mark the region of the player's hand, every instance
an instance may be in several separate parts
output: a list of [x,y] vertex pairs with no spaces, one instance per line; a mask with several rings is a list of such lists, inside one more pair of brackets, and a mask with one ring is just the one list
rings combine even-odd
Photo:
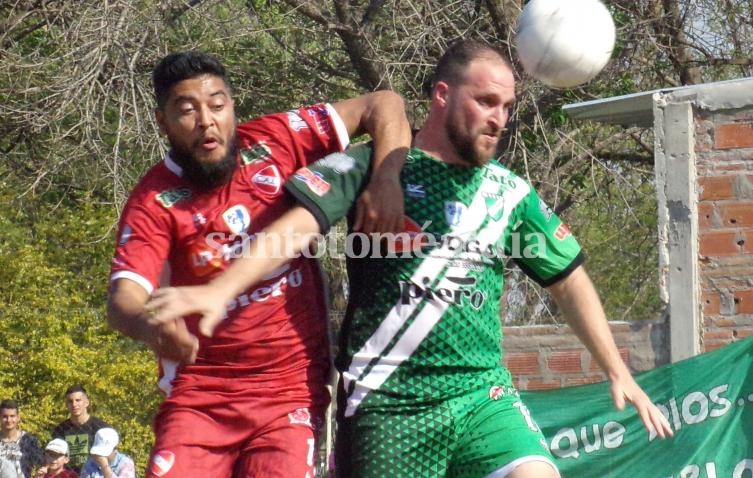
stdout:
[[198,338],[189,332],[183,319],[179,318],[168,322],[162,323],[157,326],[157,336],[155,341],[150,345],[153,349],[160,357],[186,364],[191,364],[195,362],[199,348]]
[[202,314],[199,324],[199,331],[207,337],[211,337],[216,327],[225,317],[226,306],[227,302],[222,294],[207,285],[202,286],[180,287],[170,287],[157,289],[144,307],[153,314],[149,322],[154,324],[165,323],[192,314]]
[[400,183],[399,176],[391,174],[375,174],[371,178],[366,188],[357,199],[354,230],[368,234],[373,233],[398,233],[402,231],[404,208],[402,187]]
[[626,402],[630,402],[635,408],[645,428],[650,434],[654,433],[661,438],[665,438],[673,436],[673,431],[667,419],[633,378],[631,376],[626,378],[612,381],[610,389],[613,401],[617,409],[623,410]]

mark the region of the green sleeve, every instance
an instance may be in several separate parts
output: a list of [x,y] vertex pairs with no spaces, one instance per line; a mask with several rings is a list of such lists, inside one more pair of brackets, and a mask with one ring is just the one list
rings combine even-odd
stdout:
[[532,187],[529,195],[518,206],[514,212],[512,220],[513,228],[512,232],[508,237],[505,246],[506,251],[527,275],[545,287],[558,282],[583,263],[584,259],[580,246],[568,227],[539,197]]
[[351,147],[345,151],[331,154],[307,167],[301,168],[289,178],[285,185],[286,191],[302,206],[309,210],[314,216],[318,222],[322,232],[326,232],[332,225],[347,214],[368,181],[371,169],[371,143],[362,143]]

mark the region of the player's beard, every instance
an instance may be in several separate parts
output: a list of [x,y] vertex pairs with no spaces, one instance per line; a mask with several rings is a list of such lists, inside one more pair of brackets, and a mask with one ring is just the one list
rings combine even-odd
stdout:
[[[450,143],[461,160],[467,163],[471,166],[482,166],[488,163],[493,157],[496,152],[496,145],[488,151],[485,151],[476,143],[485,131],[479,131],[476,135],[464,127],[464,120],[456,114],[450,114],[445,121],[446,132]],[[454,108],[454,112],[459,112],[459,108]]]
[[182,177],[186,180],[199,191],[210,191],[229,182],[229,181],[238,165],[237,160],[238,148],[235,132],[228,140],[229,146],[225,156],[219,162],[205,162],[199,161],[191,151],[187,148],[173,144],[171,148],[170,156],[182,169]]

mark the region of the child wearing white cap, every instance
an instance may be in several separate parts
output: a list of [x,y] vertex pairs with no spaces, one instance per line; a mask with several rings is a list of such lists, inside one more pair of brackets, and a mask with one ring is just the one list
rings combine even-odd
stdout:
[[112,428],[101,428],[96,432],[93,443],[89,452],[89,458],[82,468],[80,478],[135,478],[135,465],[133,460],[128,456],[118,451],[119,436],[116,430]]
[[74,471],[67,468],[66,467],[70,459],[69,454],[69,448],[67,442],[60,438],[55,438],[46,445],[44,452],[44,465],[39,468],[35,474],[35,478],[77,478],[78,476]]

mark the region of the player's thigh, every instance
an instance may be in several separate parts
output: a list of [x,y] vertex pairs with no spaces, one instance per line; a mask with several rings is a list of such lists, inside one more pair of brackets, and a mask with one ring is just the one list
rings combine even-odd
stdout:
[[237,443],[242,437],[234,437],[226,426],[193,409],[174,406],[161,408],[155,420],[155,441],[147,471],[146,478],[203,478],[209,476],[231,476],[240,448]]
[[[525,476],[529,478],[545,478],[558,476],[554,462],[543,435],[516,393],[514,392],[498,398],[490,398],[488,394],[479,394],[472,411],[468,413],[461,429],[461,436],[455,453],[453,457],[448,478],[500,478],[518,476]],[[528,470],[531,474],[525,475],[511,474],[519,472],[521,466],[523,471]]]
[[242,450],[235,471],[234,478],[313,478],[315,473],[317,445],[317,426],[321,420],[321,414],[312,417],[308,409],[298,409],[264,427]]
[[340,416],[336,438],[335,470],[338,477],[357,478],[433,478],[445,476],[449,460],[456,438],[452,416],[445,406],[416,409],[399,413],[359,413],[355,416],[344,419]]

